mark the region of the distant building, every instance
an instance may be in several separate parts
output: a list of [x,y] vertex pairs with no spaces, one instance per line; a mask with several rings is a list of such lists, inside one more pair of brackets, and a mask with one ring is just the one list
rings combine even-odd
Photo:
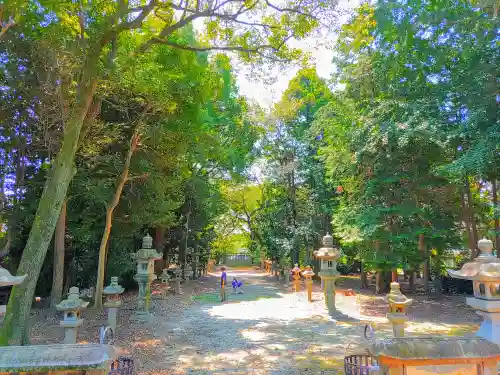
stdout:
[[223,256],[223,264],[230,267],[245,266],[251,266],[253,263],[252,258],[250,254],[249,249],[245,248],[240,248],[236,254],[227,254]]

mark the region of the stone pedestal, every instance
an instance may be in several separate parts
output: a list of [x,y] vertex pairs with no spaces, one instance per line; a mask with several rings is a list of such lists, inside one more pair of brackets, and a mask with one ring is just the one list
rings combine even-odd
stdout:
[[394,337],[404,337],[405,323],[409,320],[406,314],[400,313],[388,313],[386,316],[392,325]]
[[310,266],[306,266],[304,271],[302,273],[305,278],[305,283],[307,291],[308,299],[309,302],[312,302],[312,296],[313,282],[312,277],[314,276],[314,272],[313,272],[311,267]]
[[181,287],[180,278],[176,277],[168,281],[170,282],[170,286],[172,290],[175,295],[180,295],[181,293]]
[[496,344],[500,346],[500,300],[491,301],[478,299],[479,298],[468,297],[465,302],[470,306],[475,309],[477,314],[482,316],[484,319],[479,329],[476,333],[476,335]]
[[298,264],[295,264],[295,266],[292,270],[293,282],[295,292],[300,292],[300,274],[301,270],[298,266]]
[[339,273],[331,270],[326,270],[328,271],[323,271],[319,272],[319,276],[320,276],[323,282],[323,291],[325,300],[325,304],[328,310],[330,316],[334,316],[336,311],[335,300],[336,287],[335,285],[336,281],[340,275]]

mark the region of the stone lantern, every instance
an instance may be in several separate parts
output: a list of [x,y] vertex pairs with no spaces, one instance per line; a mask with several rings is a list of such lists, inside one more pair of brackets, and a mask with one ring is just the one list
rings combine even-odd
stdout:
[[[12,276],[8,270],[1,267],[0,268],[0,287],[10,287],[21,284],[25,279],[28,275],[18,276]],[[0,314],[4,314],[6,311],[6,305],[0,305]],[[6,299],[6,303],[8,299],[8,297],[7,296]]]
[[336,269],[337,260],[341,257],[341,251],[333,246],[333,237],[328,234],[323,237],[323,247],[313,253],[315,257],[320,260],[320,270],[319,275],[322,279],[325,302],[327,308],[330,315],[334,315],[336,310],[335,305],[335,281],[341,275]]
[[394,337],[404,337],[404,330],[406,321],[408,321],[407,310],[408,306],[410,306],[412,302],[412,299],[409,299],[401,293],[400,286],[398,282],[392,282],[390,285],[390,293],[384,298],[389,305],[389,313],[387,313],[387,319],[392,323],[393,329]]
[[121,295],[124,291],[124,288],[118,284],[118,277],[111,277],[110,285],[103,289],[103,294],[107,297],[104,305],[108,310],[108,325],[113,331],[113,333],[116,333],[117,310],[121,305]]
[[139,292],[137,300],[137,306],[138,308],[136,312],[132,317],[133,320],[140,321],[149,321],[151,316],[149,311],[150,307],[151,293],[150,287],[151,283],[156,277],[154,273],[154,261],[157,260],[162,259],[162,255],[152,248],[153,239],[148,233],[143,239],[142,244],[142,248],[132,255],[132,257],[137,263],[137,270],[134,279],[138,282],[139,288]]
[[308,300],[310,302],[312,302],[312,292],[313,282],[312,277],[315,275],[311,267],[308,265],[302,273],[302,274],[305,278],[305,282],[307,290]]
[[76,344],[77,340],[77,333],[78,329],[83,323],[83,319],[80,318],[81,311],[88,306],[89,302],[86,302],[80,299],[78,287],[71,287],[67,299],[60,302],[56,307],[57,311],[62,311],[64,314],[63,320],[59,323],[65,330],[64,344]]
[[478,240],[478,247],[481,254],[472,261],[465,263],[459,271],[448,270],[448,274],[452,277],[461,279],[470,280],[473,282],[474,297],[466,297],[466,303],[475,309],[477,314],[481,315],[484,319],[476,335],[492,342],[496,344],[500,344],[500,259],[496,257],[492,254],[493,246],[493,242],[487,239]]
[[300,290],[300,277],[301,270],[298,265],[299,264],[295,264],[294,268],[291,270],[293,277],[293,281],[295,292],[299,292]]

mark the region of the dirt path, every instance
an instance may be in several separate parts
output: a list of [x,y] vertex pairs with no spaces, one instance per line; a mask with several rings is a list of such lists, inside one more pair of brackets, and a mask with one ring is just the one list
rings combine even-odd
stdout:
[[[181,315],[175,316],[156,315],[156,319],[151,328],[151,339],[142,340],[134,346],[134,357],[143,359],[138,365],[139,374],[155,374],[160,373],[172,375],[183,374],[263,374],[276,375],[309,374],[342,374],[344,352],[348,344],[359,344],[365,323],[375,326],[378,337],[391,336],[391,329],[385,318],[385,312],[369,310],[366,315],[360,296],[352,297],[337,296],[337,303],[343,316],[336,322],[327,315],[319,285],[315,286],[314,303],[308,303],[305,293],[292,293],[290,285],[276,283],[273,278],[253,270],[228,272],[228,282],[235,276],[244,281],[244,295],[229,295],[229,302],[218,303],[216,291],[194,297],[194,303],[186,307]],[[411,334],[444,333],[464,328],[463,324],[441,322],[437,324],[424,320],[410,322],[408,330]],[[216,286],[218,279],[213,277],[204,282]]]
[[[292,375],[297,374],[343,374],[343,357],[349,342],[355,347],[361,340],[364,324],[371,323],[378,337],[392,336],[391,328],[385,318],[386,306],[381,296],[356,294],[353,298],[337,295],[337,305],[340,313],[338,322],[333,320],[327,315],[319,283],[314,287],[314,303],[308,303],[305,292],[293,293],[288,283],[277,283],[274,278],[254,270],[228,270],[228,283],[235,276],[244,281],[244,295],[230,295],[227,303],[218,302],[218,275],[212,275],[184,286],[184,294],[180,296],[169,295],[166,299],[153,299],[152,308],[155,318],[151,324],[133,325],[129,319],[134,310],[135,302],[133,295],[125,296],[123,307],[119,311],[119,317],[116,344],[128,350],[135,361],[138,374],[194,375],[241,374]],[[478,317],[465,305],[463,297],[444,297],[436,301],[418,297],[411,311],[407,331],[410,335],[435,334],[461,334],[475,330]],[[58,319],[48,314],[39,318],[33,330],[33,343],[62,342],[63,332],[59,325]],[[86,311],[84,315],[85,322],[80,332],[80,342],[97,342],[99,327],[105,324],[105,312]],[[340,288],[355,288],[355,280],[347,278],[340,281]]]

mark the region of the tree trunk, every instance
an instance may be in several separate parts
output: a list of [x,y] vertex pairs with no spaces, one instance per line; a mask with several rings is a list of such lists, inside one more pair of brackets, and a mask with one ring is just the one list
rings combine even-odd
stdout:
[[410,273],[409,280],[409,287],[412,293],[415,293],[416,291],[415,276],[415,272],[413,269]]
[[465,190],[467,198],[467,204],[469,221],[471,226],[472,232],[472,241],[473,245],[472,250],[472,257],[475,258],[478,254],[477,248],[478,236],[477,226],[475,218],[474,211],[472,196],[470,185],[468,177],[465,180]]
[[423,284],[425,293],[429,293],[429,261],[425,243],[425,237],[423,233],[419,235],[419,250],[422,257],[424,259],[423,264]]
[[139,127],[136,127],[130,141],[130,145],[122,172],[117,182],[115,193],[106,211],[106,217],[104,230],[99,250],[98,276],[95,291],[94,308],[102,308],[102,294],[104,286],[105,269],[106,265],[107,247],[108,242],[111,231],[112,221],[114,209],[118,206],[123,189],[127,181],[132,157],[136,149],[139,138]]
[[383,278],[384,272],[379,270],[379,271],[376,272],[376,280],[375,287],[376,294],[381,294],[383,290],[384,276]]
[[65,241],[66,221],[67,200],[64,200],[56,227],[54,237],[54,252],[53,271],[52,290],[51,288],[50,307],[55,310],[56,305],[61,301],[63,288],[64,274]]
[[494,209],[494,218],[495,240],[495,246],[497,254],[497,257],[500,257],[500,208],[498,204],[498,199],[497,182],[495,178],[496,177],[494,177],[491,182],[492,186],[492,201]]
[[463,190],[460,194],[460,198],[462,214],[462,219],[465,225],[466,233],[467,231],[468,245],[471,254],[472,259],[474,256],[474,250],[475,248],[473,235],[472,233],[470,220],[469,213],[466,202],[465,193]]
[[397,270],[393,270],[392,272],[391,270],[391,282],[398,282],[398,275]]
[[364,264],[362,260],[360,263],[360,273],[361,285],[361,289],[366,289],[368,288],[368,284],[367,275],[364,269]]
[[161,262],[155,262],[155,271],[156,273],[160,273],[162,272],[164,267],[167,267],[167,264],[164,246],[165,231],[163,227],[158,225],[155,229],[154,247],[159,253],[163,254],[163,258]]
[[[50,175],[46,181],[38,206],[29,236],[16,275],[28,275],[23,285],[16,286],[12,289],[0,336],[0,345],[13,345],[28,344],[30,331],[26,328],[35,289],[40,271],[55,229],[67,191],[70,182],[76,172],[74,165],[74,159],[78,144],[81,129],[94,94],[96,83],[94,65],[85,68],[80,86],[77,109],[75,115],[65,124],[65,132],[60,150],[53,163]],[[96,58],[91,60],[95,64]]]

